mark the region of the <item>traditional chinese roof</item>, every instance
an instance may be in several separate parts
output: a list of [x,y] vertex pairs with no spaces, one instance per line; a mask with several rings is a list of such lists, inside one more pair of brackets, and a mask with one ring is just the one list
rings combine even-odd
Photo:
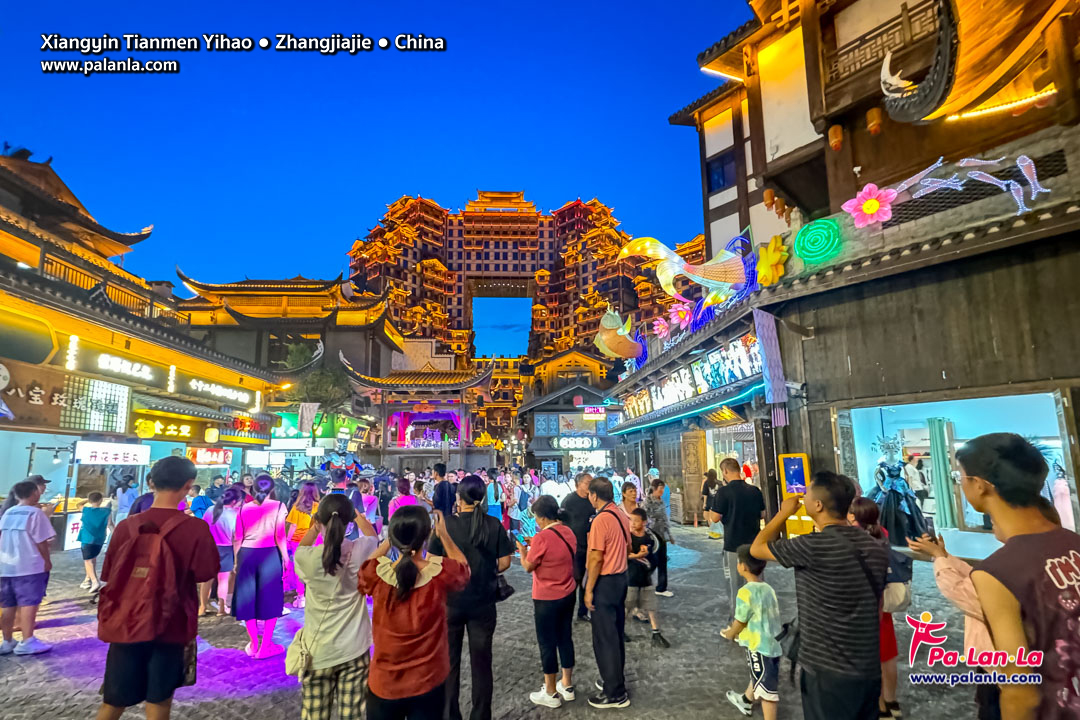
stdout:
[[149,226],[136,233],[120,233],[104,227],[96,221],[48,163],[37,163],[21,156],[0,156],[0,180],[6,181],[21,190],[31,194],[44,205],[46,212],[37,212],[35,222],[41,227],[50,231],[61,230],[105,258],[126,253],[130,250],[130,246],[150,236],[153,226]]
[[302,328],[321,328],[335,324],[338,313],[338,307],[333,309],[325,315],[316,317],[257,317],[243,314],[233,308],[226,302],[224,306],[225,311],[241,326],[263,329],[275,329],[290,330]]
[[280,293],[299,294],[318,294],[327,292],[342,284],[343,274],[332,280],[319,280],[306,278],[299,275],[291,279],[261,280],[248,279],[231,283],[216,284],[199,282],[185,275],[178,266],[176,272],[181,281],[193,291],[200,294]]
[[578,348],[571,348],[560,352],[550,357],[542,359],[534,363],[534,367],[541,367],[565,356],[576,354],[586,358],[591,361],[596,362],[608,368],[614,367],[614,362]]
[[750,37],[755,31],[762,27],[762,23],[755,17],[752,18],[730,32],[705,50],[698,54],[697,61],[699,66],[703,66],[738,46],[743,41]]
[[707,107],[740,87],[741,83],[730,81],[723,84],[674,113],[668,118],[669,124],[696,127],[695,115],[698,111]]
[[540,397],[534,399],[520,406],[517,411],[519,416],[524,413],[540,406],[545,405],[562,396],[576,392],[590,395],[600,399],[604,398],[605,392],[583,383],[579,382],[574,382],[557,390]]
[[188,335],[153,320],[129,313],[117,304],[105,307],[90,300],[89,291],[30,272],[20,270],[7,258],[0,257],[0,289],[33,302],[101,326],[132,334],[141,339],[173,348],[269,382],[279,382],[290,374],[270,371],[211,349]]
[[939,5],[939,33],[934,60],[925,79],[897,96],[887,98],[886,105],[892,119],[907,122],[928,121],[960,114],[969,111],[1034,101],[1036,94],[1055,89],[1039,78],[1044,72],[1034,60],[1045,51],[1044,33],[1052,22],[1068,8],[1068,0],[942,0]]
[[221,412],[199,405],[183,402],[169,398],[161,398],[136,392],[132,394],[133,409],[167,413],[178,415],[194,417],[219,422],[230,422],[234,419],[233,415]]
[[353,382],[362,387],[377,389],[408,391],[412,390],[429,391],[459,391],[480,385],[489,381],[493,373],[493,365],[489,365],[485,371],[477,372],[473,370],[455,371],[433,370],[435,371],[415,370],[393,371],[384,377],[373,377],[358,373],[343,354],[339,354],[340,360],[347,374]]
[[491,211],[503,213],[510,211],[520,213],[536,213],[535,203],[525,200],[523,191],[478,191],[478,200],[468,200],[464,212],[487,212]]

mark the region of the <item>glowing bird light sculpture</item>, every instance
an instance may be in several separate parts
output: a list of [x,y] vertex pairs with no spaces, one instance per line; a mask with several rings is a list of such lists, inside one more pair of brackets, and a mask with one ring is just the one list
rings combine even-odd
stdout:
[[699,265],[690,264],[673,250],[654,238],[648,237],[639,238],[628,243],[619,253],[618,260],[633,256],[641,256],[660,261],[655,270],[659,283],[668,295],[684,303],[692,303],[675,289],[674,278],[681,275],[708,290],[701,308],[723,303],[734,296],[743,297],[752,290],[756,276],[756,256],[750,252],[744,252],[750,245],[749,240],[740,236],[729,242],[724,250],[711,260]]

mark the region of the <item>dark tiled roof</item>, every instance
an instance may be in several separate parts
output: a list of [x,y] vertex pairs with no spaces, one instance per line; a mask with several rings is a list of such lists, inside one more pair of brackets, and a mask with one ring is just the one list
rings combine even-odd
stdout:
[[670,125],[678,125],[695,126],[694,113],[724,96],[742,84],[734,81],[728,81],[671,115],[668,120]]
[[133,404],[135,410],[143,409],[152,411],[163,412],[194,417],[221,422],[231,422],[234,416],[202,406],[171,399],[155,397],[141,393],[133,393]]
[[762,26],[756,17],[751,18],[705,50],[698,54],[697,60],[698,66],[703,66],[730,50],[747,38]]
[[561,396],[574,391],[580,391],[584,393],[588,393],[602,399],[605,395],[605,391],[590,386],[580,382],[576,382],[572,384],[564,387],[540,397],[534,399],[520,406],[518,410],[519,416],[524,413],[534,408],[545,404]]
[[242,326],[256,328],[273,329],[277,328],[286,329],[310,328],[315,329],[321,328],[335,324],[338,312],[336,307],[326,315],[321,317],[256,317],[243,314],[233,308],[226,302],[224,308],[228,314]]
[[70,285],[18,269],[5,258],[0,258],[0,288],[17,296],[27,298],[33,302],[106,327],[128,332],[151,342],[162,343],[177,350],[270,382],[277,382],[288,374],[261,368],[211,349],[189,336],[156,321],[131,314],[116,305],[106,308],[89,300],[89,292]]
[[[32,193],[60,214],[70,217],[73,221],[99,235],[129,247],[149,237],[154,226],[149,226],[136,233],[123,233],[111,230],[99,224],[83,209],[51,193],[41,186],[23,177],[13,169],[0,165],[0,174]],[[49,167],[49,172],[55,176],[57,182],[62,183]]]

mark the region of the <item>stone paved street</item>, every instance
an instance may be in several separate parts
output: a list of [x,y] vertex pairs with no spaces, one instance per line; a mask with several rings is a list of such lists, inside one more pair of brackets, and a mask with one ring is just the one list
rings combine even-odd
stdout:
[[[631,621],[626,670],[633,707],[607,714],[628,718],[706,718],[725,720],[743,717],[723,698],[727,688],[745,689],[747,675],[742,650],[718,638],[728,613],[719,542],[707,540],[703,530],[676,529],[679,546],[671,550],[671,587],[676,597],[661,600],[661,621],[672,648],[666,651],[650,648],[646,626]],[[55,555],[50,597],[41,612],[40,638],[56,645],[52,653],[32,658],[0,657],[0,715],[7,720],[58,720],[92,717],[97,705],[106,647],[96,639],[95,609],[77,586],[82,577],[81,559],[76,551]],[[299,717],[298,681],[284,674],[282,657],[256,663],[242,653],[247,634],[235,620],[206,617],[200,625],[199,683],[177,692],[174,717],[222,720],[270,720]],[[518,592],[500,607],[495,644],[495,682],[494,718],[597,717],[605,713],[588,707],[583,697],[597,677],[587,625],[576,624],[575,637],[578,654],[578,700],[558,710],[542,709],[530,704],[526,695],[541,685],[528,578],[516,563],[509,579]],[[972,689],[912,688],[905,677],[910,631],[899,617],[897,624],[901,656],[900,698],[908,718],[973,717]],[[949,649],[961,649],[961,619],[938,595],[929,564],[917,563],[912,613],[928,610],[948,620]],[[794,615],[794,583],[790,572],[774,567],[767,570],[767,580],[777,588],[784,619]],[[782,668],[780,718],[802,718],[796,686],[788,683],[786,660]],[[278,641],[288,643],[303,617],[296,610],[279,623]],[[124,717],[141,717],[141,711],[129,711]]]

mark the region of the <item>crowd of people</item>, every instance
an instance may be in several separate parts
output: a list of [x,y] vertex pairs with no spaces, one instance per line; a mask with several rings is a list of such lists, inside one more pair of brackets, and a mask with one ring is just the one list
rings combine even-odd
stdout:
[[[86,570],[84,587],[98,596],[99,638],[108,644],[99,720],[119,718],[126,708],[145,702],[148,718],[168,718],[175,689],[194,682],[199,616],[214,611],[244,623],[249,638],[244,650],[255,662],[286,653],[285,668],[301,680],[301,718],[433,718],[461,720],[461,657],[467,642],[471,680],[470,720],[490,720],[495,677],[492,659],[499,603],[515,591],[503,577],[515,557],[530,576],[538,660],[543,681],[528,700],[551,709],[576,700],[574,621],[590,623],[592,653],[601,679],[587,703],[598,709],[629,707],[625,669],[629,619],[648,623],[651,647],[664,651],[659,597],[671,597],[665,559],[672,542],[667,486],[656,470],[619,475],[611,469],[550,478],[516,469],[451,471],[441,464],[417,474],[331,472],[325,482],[283,487],[269,475],[247,476],[230,485],[220,476],[204,491],[195,486],[196,468],[185,458],[169,457],[152,466],[150,495],[132,499],[123,518],[95,492],[88,500],[80,539]],[[1023,671],[1016,660],[1033,651],[1044,654],[1041,684],[978,684],[974,704],[979,718],[1066,718],[1080,714],[1080,666],[1071,650],[1079,617],[1080,537],[1061,527],[1053,507],[1039,495],[1048,465],[1035,447],[1015,434],[994,434],[973,439],[957,450],[963,494],[975,509],[989,515],[1003,547],[975,567],[949,555],[940,537],[889,537],[877,502],[862,496],[857,482],[828,470],[814,473],[805,496],[787,496],[767,523],[764,496],[734,458],[705,474],[700,489],[710,535],[723,540],[728,622],[717,634],[745,652],[748,681],[727,692],[727,701],[746,717],[759,705],[766,720],[778,717],[781,657],[797,662],[803,716],[810,719],[901,718],[894,613],[907,608],[911,561],[895,549],[903,544],[932,558],[940,592],[965,615],[965,647],[1006,657],[1005,675]],[[34,635],[37,610],[49,582],[52,525],[39,503],[45,482],[33,479],[16,484],[0,518],[0,654],[33,655],[50,649]],[[782,608],[765,575],[769,562],[795,570],[796,608]],[[287,648],[274,637],[289,596],[305,620]],[[815,532],[784,538],[787,521],[798,512],[812,519]],[[109,528],[113,529],[100,575],[95,566]]]

